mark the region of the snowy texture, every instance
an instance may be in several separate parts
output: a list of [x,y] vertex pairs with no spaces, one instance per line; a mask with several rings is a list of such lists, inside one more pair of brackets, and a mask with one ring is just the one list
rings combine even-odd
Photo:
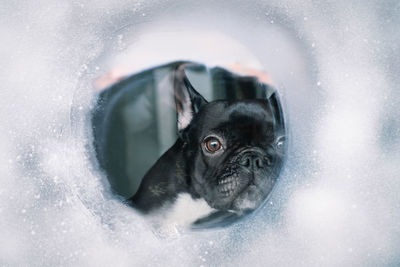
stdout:
[[[400,139],[399,50],[400,4],[396,1],[337,1],[333,2],[272,0],[268,1],[107,1],[8,1],[0,4],[1,65],[0,117],[2,125],[0,135],[0,265],[59,266],[141,266],[146,265],[193,266],[394,266],[400,263]],[[258,68],[265,68],[276,84],[284,102],[290,130],[289,156],[280,180],[264,208],[234,226],[221,229],[185,233],[173,238],[159,238],[143,219],[111,193],[107,181],[94,160],[87,115],[93,102],[93,81],[108,69],[118,57],[127,59],[126,65],[130,72],[180,57],[212,64],[233,64],[237,62]],[[219,38],[238,40],[229,50]],[[124,57],[131,47],[136,47],[137,55]],[[234,53],[248,49],[251,53]]]

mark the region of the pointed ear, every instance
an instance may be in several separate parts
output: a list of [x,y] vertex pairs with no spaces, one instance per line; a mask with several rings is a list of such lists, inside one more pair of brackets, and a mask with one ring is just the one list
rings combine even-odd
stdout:
[[175,72],[174,83],[174,95],[176,107],[177,114],[177,118],[178,130],[180,134],[190,124],[192,120],[194,115],[199,111],[202,106],[208,103],[193,87],[189,81],[185,73],[184,69],[190,65],[184,64],[178,67]]

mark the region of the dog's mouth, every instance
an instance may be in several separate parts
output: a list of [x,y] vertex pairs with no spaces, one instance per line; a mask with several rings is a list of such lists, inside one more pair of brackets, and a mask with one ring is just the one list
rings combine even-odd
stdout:
[[265,172],[260,174],[248,173],[240,173],[239,174],[221,178],[217,180],[217,185],[215,189],[218,197],[212,201],[214,207],[221,210],[236,210],[240,211],[246,209],[255,209],[269,193],[272,188],[274,181],[271,173]]
[[[267,171],[264,165],[268,165],[262,160],[265,156],[264,152],[254,148],[250,149],[246,148],[239,152],[236,157],[233,158],[234,164],[229,164],[227,169],[224,170],[224,175],[217,180],[217,191],[220,197],[228,200],[232,200],[242,192],[250,185],[252,184],[256,177],[261,176]],[[259,165],[254,164],[258,159]]]
[[246,149],[240,151],[226,166],[219,174],[212,176],[217,177],[210,185],[210,193],[206,195],[210,205],[219,210],[248,210],[255,209],[267,196],[271,190],[276,177],[275,170],[277,165],[272,156],[256,148]]
[[259,206],[259,205],[269,193],[275,180],[273,180],[264,175],[254,175],[242,176],[238,175],[238,176],[222,178],[217,183],[217,189],[218,198],[213,201],[213,207],[222,210],[229,210],[237,212],[241,212],[245,210],[253,210]]
[[217,185],[216,189],[218,193],[219,197],[219,199],[228,204],[235,200],[236,197],[238,196],[248,188],[252,183],[252,181],[254,177],[252,175],[246,176],[237,175],[234,175],[230,176],[221,178],[217,181]]
[[227,198],[233,196],[234,194],[237,190],[240,184],[237,177],[226,177],[219,180],[218,179],[217,186],[217,190],[220,194],[223,197]]

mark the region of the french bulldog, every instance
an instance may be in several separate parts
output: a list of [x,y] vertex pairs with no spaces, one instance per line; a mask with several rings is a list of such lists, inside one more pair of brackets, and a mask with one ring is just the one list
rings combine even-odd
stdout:
[[209,217],[195,218],[196,222],[211,220],[215,217],[231,214],[239,216],[257,209],[269,195],[278,177],[282,164],[285,149],[283,119],[278,99],[275,92],[269,99],[256,99],[218,100],[209,102],[196,91],[185,74],[186,63],[176,68],[174,82],[174,95],[177,117],[178,138],[173,146],[161,156],[144,177],[136,194],[128,200],[129,204],[144,214],[154,214],[162,210],[173,209],[181,199],[189,199],[196,202],[203,201],[210,209]]

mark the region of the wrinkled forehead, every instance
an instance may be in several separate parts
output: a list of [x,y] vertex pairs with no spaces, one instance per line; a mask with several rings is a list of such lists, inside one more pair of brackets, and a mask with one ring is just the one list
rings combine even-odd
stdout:
[[235,102],[221,101],[212,102],[208,104],[209,108],[205,109],[202,118],[203,122],[202,123],[204,131],[215,130],[229,126],[233,127],[241,125],[256,126],[262,127],[264,129],[269,128],[273,129],[274,121],[273,112],[267,102],[262,100],[247,100],[245,101],[239,101]]
[[236,119],[240,120],[244,119],[254,121],[270,123],[273,123],[274,118],[273,118],[271,109],[267,102],[262,100],[248,100],[246,101],[236,102],[228,105],[227,112],[229,119]]

